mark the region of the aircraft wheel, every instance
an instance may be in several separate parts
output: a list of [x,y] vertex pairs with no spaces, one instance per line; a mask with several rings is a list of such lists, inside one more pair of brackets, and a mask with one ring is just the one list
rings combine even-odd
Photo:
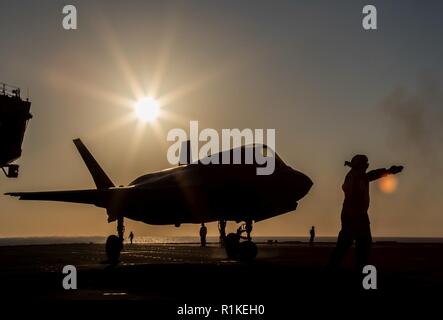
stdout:
[[239,244],[239,260],[246,261],[246,262],[254,260],[256,258],[258,251],[257,246],[254,242],[250,241],[245,241],[240,243]]
[[106,243],[106,254],[109,262],[118,262],[120,255],[120,253],[123,248],[123,243],[121,239],[117,236],[115,235],[111,235],[107,238]]
[[231,259],[238,259],[240,239],[238,235],[234,233],[229,233],[224,240],[224,243],[227,256]]

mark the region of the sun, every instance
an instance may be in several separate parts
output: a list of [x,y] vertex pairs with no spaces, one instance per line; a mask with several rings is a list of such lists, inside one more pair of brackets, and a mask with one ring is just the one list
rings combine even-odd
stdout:
[[155,120],[158,116],[160,112],[160,106],[158,102],[154,98],[148,97],[145,97],[141,98],[135,103],[134,107],[134,111],[138,119],[142,120],[144,122],[149,122]]

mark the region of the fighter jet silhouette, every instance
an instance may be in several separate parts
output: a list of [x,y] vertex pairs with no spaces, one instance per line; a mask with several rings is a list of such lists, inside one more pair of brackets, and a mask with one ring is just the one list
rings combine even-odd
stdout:
[[[174,225],[178,227],[185,222],[198,224],[216,221],[221,221],[220,234],[224,236],[226,221],[245,222],[244,226],[235,234],[230,234],[225,237],[225,245],[228,256],[237,259],[254,259],[257,253],[257,247],[251,240],[252,223],[271,218],[296,209],[298,201],[306,195],[313,184],[310,178],[286,165],[276,153],[272,153],[275,158],[275,171],[269,175],[256,175],[256,169],[259,165],[255,161],[251,164],[203,164],[199,161],[143,175],[124,187],[116,187],[79,138],[74,143],[83,159],[96,185],[96,189],[64,191],[34,192],[13,192],[5,194],[24,200],[58,201],[90,204],[107,209],[108,222],[117,221],[118,236],[114,235],[109,236],[106,243],[106,251],[109,261],[117,261],[123,247],[124,217],[154,225]],[[267,146],[254,144],[240,147],[243,155],[250,148],[267,148]],[[229,152],[231,157],[237,148],[222,152]],[[247,237],[241,236],[242,232],[247,232]],[[242,237],[247,241],[240,241]]]

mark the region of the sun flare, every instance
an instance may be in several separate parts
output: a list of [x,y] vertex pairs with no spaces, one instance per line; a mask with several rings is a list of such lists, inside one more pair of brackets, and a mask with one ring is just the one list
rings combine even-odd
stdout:
[[158,116],[160,112],[160,106],[158,102],[154,99],[150,97],[143,97],[136,102],[134,106],[134,110],[136,115],[138,119],[142,120],[144,122],[149,122],[155,120]]
[[387,175],[379,180],[379,189],[384,193],[389,194],[394,192],[397,188],[398,183],[397,178],[393,175]]

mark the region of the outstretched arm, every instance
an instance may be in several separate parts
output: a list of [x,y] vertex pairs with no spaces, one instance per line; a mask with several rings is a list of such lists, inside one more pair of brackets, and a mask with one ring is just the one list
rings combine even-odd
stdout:
[[396,174],[402,171],[403,170],[403,166],[392,166],[388,169],[386,169],[384,168],[372,170],[366,173],[367,177],[369,181],[373,181],[378,179],[389,174]]

